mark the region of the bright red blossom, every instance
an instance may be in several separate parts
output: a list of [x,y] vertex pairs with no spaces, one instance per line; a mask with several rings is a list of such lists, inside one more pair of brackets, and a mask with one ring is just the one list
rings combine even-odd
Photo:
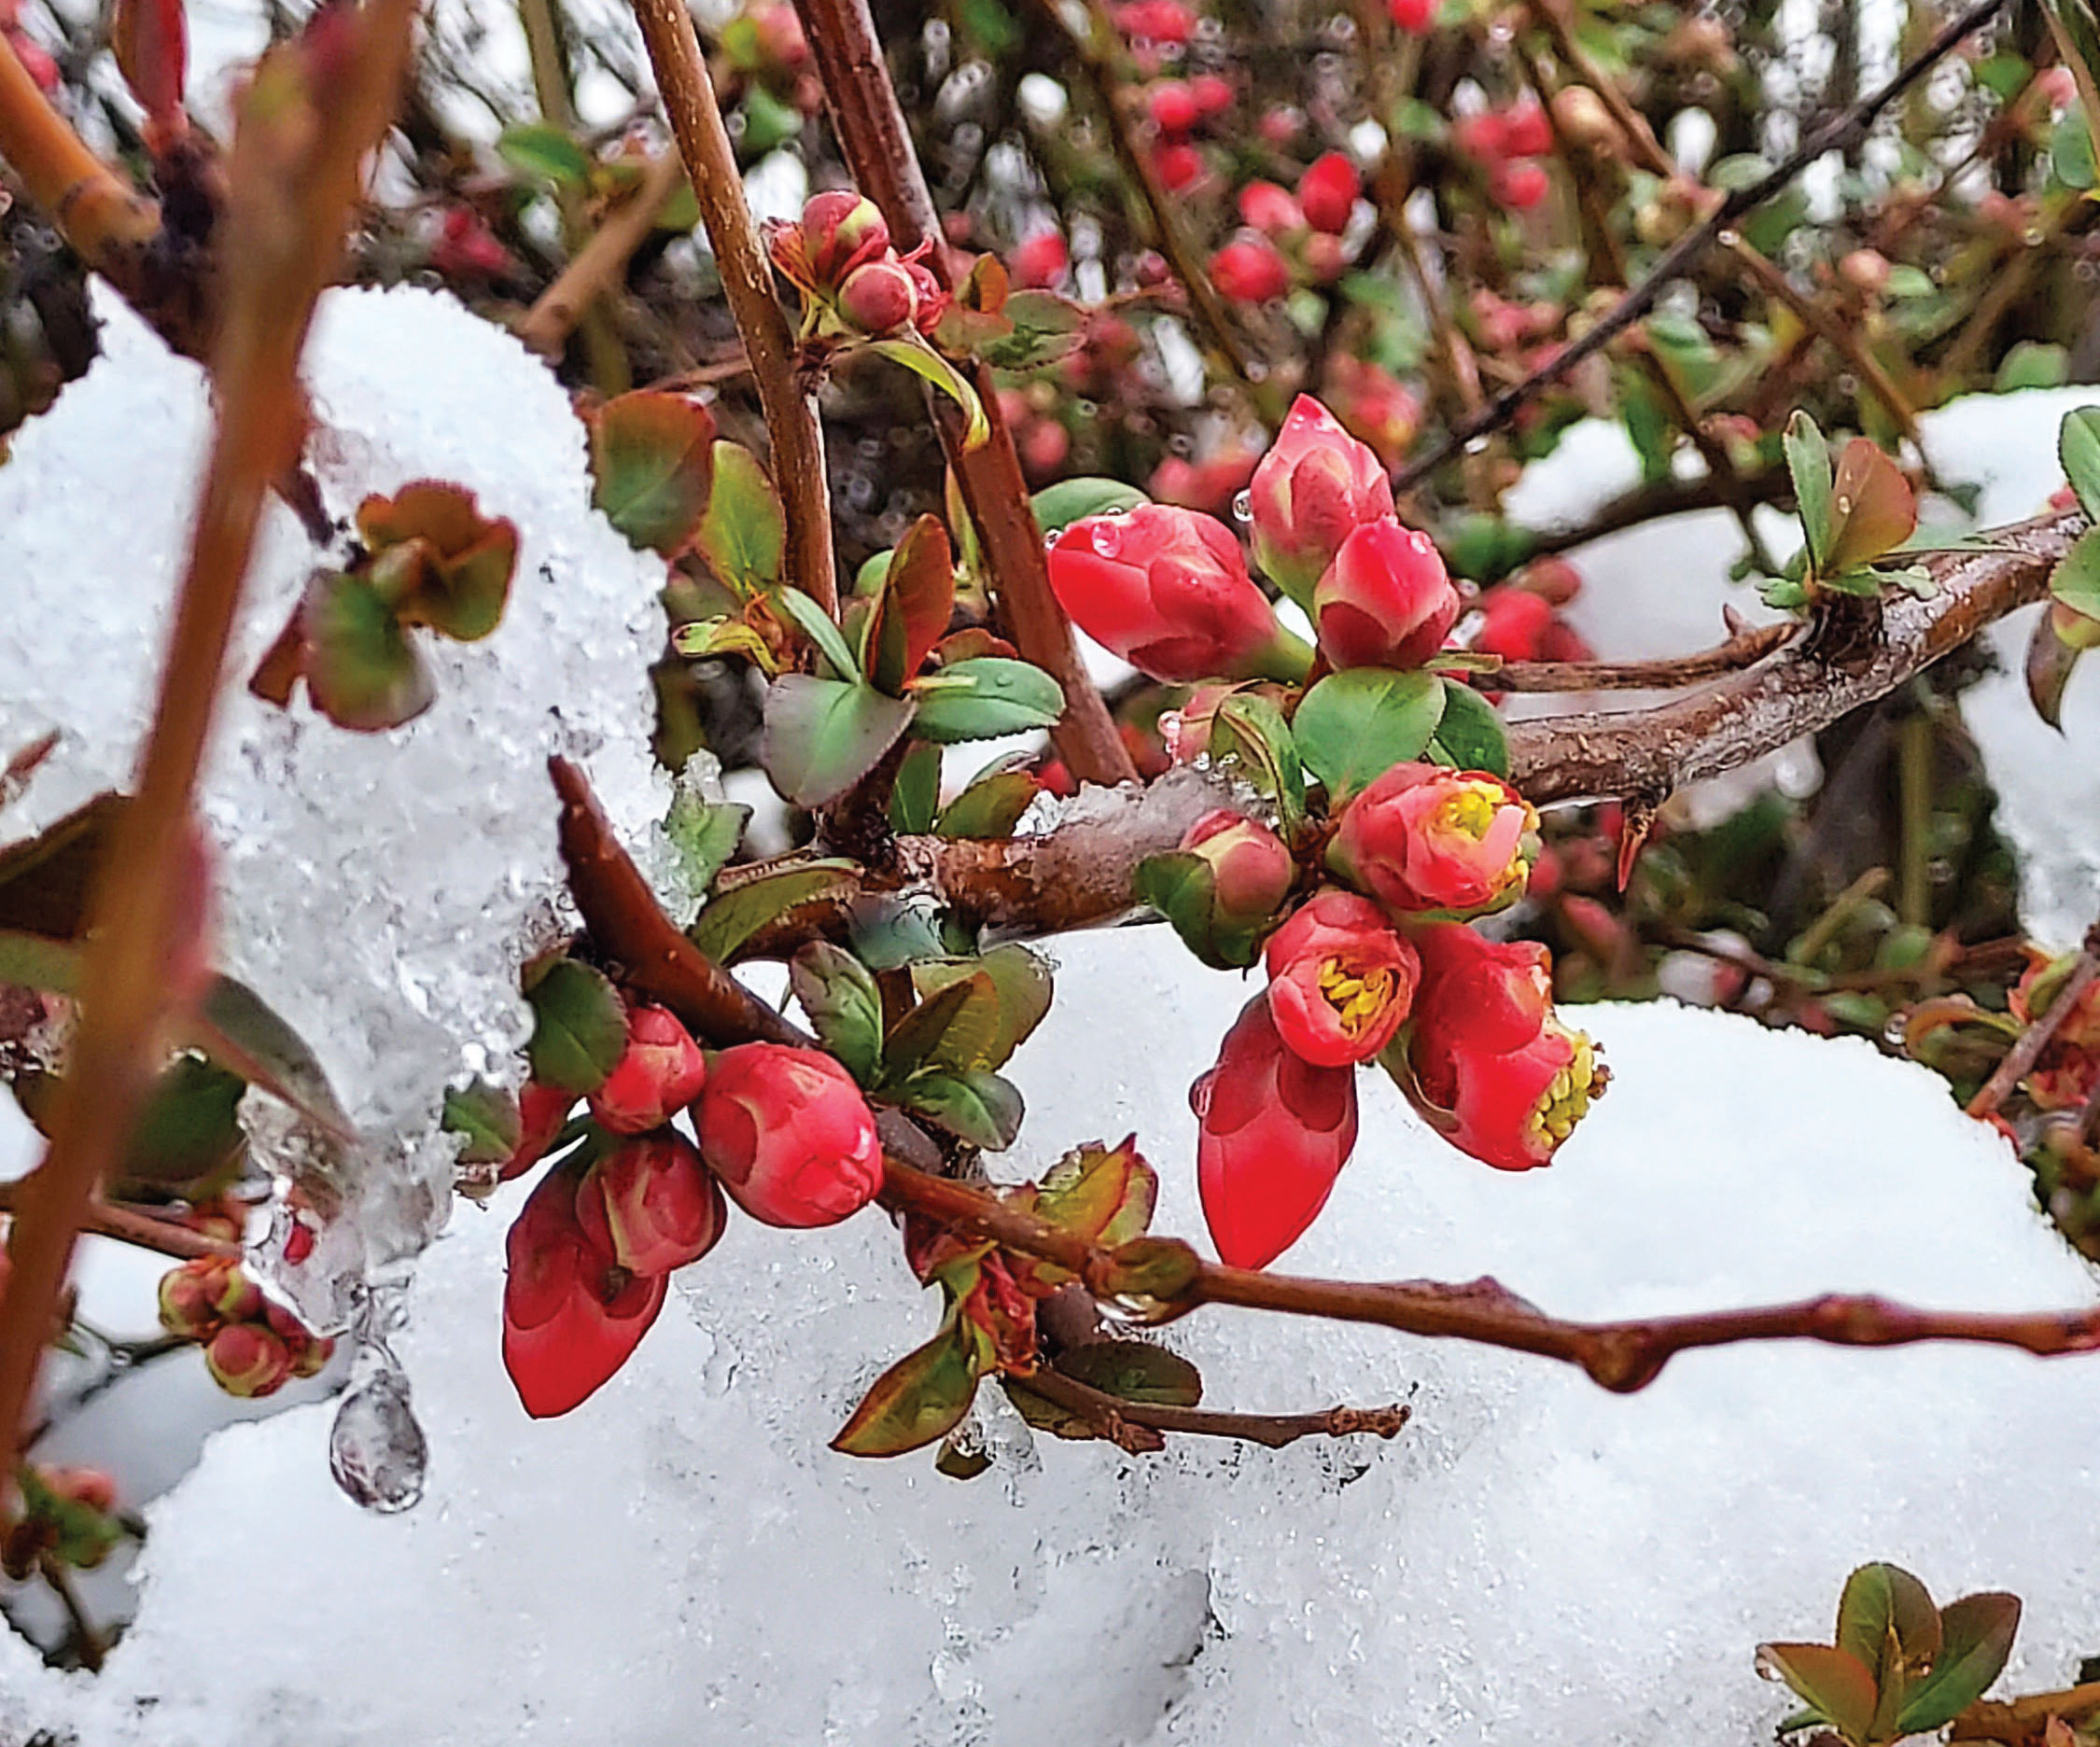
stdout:
[[1391,517],[1357,527],[1345,540],[1313,591],[1312,614],[1322,650],[1336,668],[1419,666],[1438,651],[1459,615],[1460,601],[1434,543],[1421,531],[1407,529]]
[[747,1213],[767,1224],[795,1228],[829,1225],[847,1218],[872,1199],[882,1184],[883,1164],[874,1117],[853,1079],[836,1060],[818,1050],[755,1041],[726,1051],[717,1058],[696,1113],[702,1151],[730,1195]]
[[1329,152],[1314,161],[1302,175],[1295,193],[1306,222],[1318,231],[1337,234],[1346,229],[1362,187],[1354,163],[1342,152]]
[[1353,1069],[1313,1067],[1284,1045],[1265,996],[1249,1001],[1224,1041],[1216,1066],[1192,1086],[1191,1102],[1198,1119],[1198,1183],[1207,1223],[1220,1258],[1232,1266],[1262,1268],[1291,1246],[1316,1218],[1356,1142],[1357,1109]]
[[1194,127],[1199,116],[1199,106],[1196,94],[1188,84],[1178,80],[1163,80],[1155,83],[1146,92],[1147,111],[1154,124],[1164,134],[1170,136],[1185,134]]
[[1278,184],[1265,180],[1248,182],[1240,190],[1237,199],[1238,211],[1245,224],[1271,238],[1282,238],[1306,228],[1306,217],[1295,198]]
[[590,1165],[575,1193],[578,1227],[595,1249],[636,1275],[664,1274],[701,1259],[721,1237],[728,1221],[721,1190],[690,1142],[668,1129],[628,1139]]
[[1409,1014],[1421,971],[1416,950],[1395,933],[1377,906],[1356,895],[1330,888],[1318,893],[1271,935],[1266,949],[1270,1014],[1279,1034],[1288,1049],[1314,1066],[1341,1068],[1372,1059],[1386,1047]]
[[1514,789],[1491,775],[1451,771],[1420,763],[1401,763],[1380,776],[1347,806],[1327,857],[1334,870],[1398,915],[1437,911],[1476,914],[1502,906],[1521,894],[1529,873],[1527,838],[1537,827],[1537,814]]
[[1289,270],[1281,258],[1266,239],[1254,238],[1232,242],[1214,253],[1210,261],[1210,273],[1220,293],[1234,302],[1255,305],[1281,298],[1290,286]]
[[1068,526],[1049,549],[1048,566],[1053,592],[1074,622],[1100,643],[1155,679],[1174,683],[1242,672],[1279,635],[1271,607],[1249,577],[1237,539],[1220,522],[1198,512],[1165,505],[1141,505],[1121,515],[1088,518]]
[[601,1126],[617,1135],[640,1135],[659,1127],[697,1097],[706,1080],[706,1061],[699,1047],[673,1013],[659,1006],[642,1005],[629,1010],[626,1049],[603,1083],[588,1097],[592,1115]]
[[1437,0],[1388,0],[1388,11],[1391,21],[1396,27],[1412,35],[1424,35],[1433,28],[1438,7]]
[[1384,466],[1367,446],[1352,438],[1320,401],[1301,394],[1291,408],[1275,442],[1254,470],[1249,490],[1254,555],[1266,574],[1295,598],[1304,603],[1345,540],[1361,524],[1392,515],[1394,502]]
[[1025,239],[1011,251],[1006,263],[1015,288],[1048,288],[1062,278],[1070,262],[1065,238],[1057,230],[1043,230]]

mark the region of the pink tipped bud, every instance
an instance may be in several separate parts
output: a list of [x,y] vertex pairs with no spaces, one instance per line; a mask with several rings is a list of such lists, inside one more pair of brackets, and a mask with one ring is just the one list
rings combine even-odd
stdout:
[[1354,163],[1341,152],[1329,152],[1316,161],[1302,175],[1295,194],[1307,223],[1318,231],[1338,234],[1347,227],[1362,187]]
[[667,1132],[629,1140],[592,1164],[577,1192],[576,1218],[587,1240],[637,1276],[663,1274],[698,1260],[713,1247],[726,1227],[726,1209],[720,1186],[707,1172],[697,1151],[680,1136]]
[[1069,263],[1068,248],[1062,233],[1055,229],[1037,231],[1015,246],[1007,261],[1012,285],[1016,288],[1045,289],[1054,286],[1065,275]]
[[239,1322],[221,1328],[205,1347],[205,1363],[214,1381],[229,1394],[245,1399],[264,1397],[275,1392],[292,1374],[292,1360],[284,1341],[268,1328],[253,1322]]
[[1427,535],[1389,519],[1357,527],[1343,543],[1314,591],[1312,610],[1322,650],[1336,668],[1419,666],[1438,651],[1457,617],[1461,606],[1436,549]]
[[1146,107],[1153,123],[1164,135],[1176,136],[1187,133],[1200,118],[1197,96],[1188,84],[1176,80],[1164,80],[1155,83],[1146,93]]
[[1384,466],[1367,446],[1352,438],[1320,401],[1301,395],[1291,408],[1275,443],[1255,469],[1250,488],[1253,551],[1264,572],[1303,605],[1346,539],[1359,525],[1392,516],[1394,503]]
[[707,1163],[744,1211],[771,1225],[798,1228],[833,1224],[861,1209],[880,1189],[883,1177],[882,1153],[872,1112],[850,1075],[835,1059],[816,1050],[755,1041],[728,1050],[718,1058],[697,1111],[698,1130]]
[[267,1302],[259,1287],[237,1263],[228,1265],[214,1307],[219,1316],[230,1321],[256,1320],[263,1316]]
[[1205,815],[1184,834],[1180,849],[1197,854],[1212,866],[1214,917],[1223,926],[1239,928],[1257,926],[1277,913],[1294,884],[1296,871],[1288,849],[1267,826],[1225,808]]
[[913,322],[917,310],[917,286],[910,272],[895,260],[877,260],[855,269],[840,287],[838,305],[841,315],[849,325],[871,336],[886,335]]
[[703,1053],[677,1018],[664,1008],[645,1005],[630,1010],[627,1043],[623,1056],[589,1100],[592,1114],[601,1126],[615,1134],[638,1136],[659,1127],[698,1097],[707,1076]]
[[887,224],[875,203],[851,190],[830,190],[812,197],[804,209],[800,227],[802,248],[810,273],[819,287],[837,288],[856,268],[881,258],[889,247],[890,240]]
[[216,1302],[225,1286],[224,1274],[228,1263],[207,1259],[189,1261],[168,1271],[161,1279],[158,1292],[160,1321],[169,1334],[189,1339],[206,1339],[217,1327],[221,1320]]
[[1306,216],[1292,194],[1279,185],[1266,180],[1255,180],[1244,186],[1238,196],[1238,205],[1242,222],[1274,240],[1285,237],[1306,229]]
[[1247,239],[1226,245],[1211,258],[1210,273],[1219,292],[1232,301],[1249,306],[1279,300],[1289,289],[1290,278],[1287,265],[1267,239]]

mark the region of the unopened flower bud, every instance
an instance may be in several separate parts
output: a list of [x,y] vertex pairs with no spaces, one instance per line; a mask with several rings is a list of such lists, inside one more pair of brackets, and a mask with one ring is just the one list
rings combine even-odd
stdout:
[[800,224],[802,245],[810,272],[820,287],[839,287],[855,269],[879,258],[889,248],[890,239],[886,220],[875,203],[852,190],[829,190],[812,197],[805,204]]
[[276,1391],[292,1374],[292,1360],[284,1341],[268,1328],[253,1322],[231,1323],[217,1333],[205,1347],[205,1362],[212,1377],[226,1393],[244,1399],[265,1397]]
[[638,1275],[663,1274],[698,1260],[713,1247],[726,1227],[727,1216],[721,1187],[706,1168],[696,1149],[679,1135],[668,1131],[629,1139],[590,1166],[577,1192],[577,1221],[588,1239],[623,1266]]
[[871,336],[886,335],[912,322],[917,313],[917,287],[911,273],[896,260],[876,260],[853,270],[840,287],[838,305],[842,317],[851,326]]
[[698,1097],[706,1079],[706,1063],[700,1048],[675,1015],[660,1006],[639,1004],[629,1011],[627,1043],[621,1058],[589,1100],[592,1115],[603,1128],[617,1135],[639,1135],[662,1126]]
[[1406,528],[1391,517],[1357,527],[1342,544],[1313,592],[1312,613],[1322,650],[1335,667],[1418,667],[1439,650],[1459,614],[1460,603],[1439,553],[1426,534]]
[[697,1111],[697,1126],[707,1164],[744,1210],[763,1223],[786,1227],[832,1225],[861,1209],[880,1189],[883,1174],[882,1152],[872,1113],[853,1079],[835,1059],[817,1050],[755,1041],[728,1050],[717,1058]]
[[1202,817],[1185,834],[1179,847],[1202,858],[1212,868],[1214,916],[1220,925],[1234,928],[1255,927],[1275,915],[1289,893],[1297,873],[1288,849],[1267,826],[1228,809],[1217,809]]

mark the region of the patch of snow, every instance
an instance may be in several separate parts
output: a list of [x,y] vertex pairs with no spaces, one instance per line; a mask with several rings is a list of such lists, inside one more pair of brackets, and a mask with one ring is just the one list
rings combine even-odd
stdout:
[[[1309,1321],[1202,1311],[1166,1335],[1202,1367],[1214,1405],[1275,1410],[1410,1398],[1416,1418],[1395,1443],[1301,1444],[1281,1452],[1186,1442],[1148,1460],[1029,1437],[988,1391],[981,1407],[996,1465],[973,1485],[940,1478],[926,1457],[856,1462],[824,1447],[862,1389],[934,1322],[879,1214],[801,1236],[736,1223],[617,1380],[569,1419],[536,1426],[519,1411],[497,1359],[502,1233],[524,1191],[515,1184],[486,1213],[468,1209],[425,1258],[401,1349],[433,1439],[428,1497],[402,1518],[359,1514],[327,1484],[324,1418],[307,1408],[219,1434],[197,1472],[153,1511],[142,1614],[99,1681],[47,1674],[19,1644],[0,1643],[0,1735],[71,1728],[83,1747],[180,1747],[238,1736],[259,1747],[680,1740],[1218,1747],[1253,1740],[1660,1747],[1688,1739],[1752,1747],[1789,1705],[1751,1671],[1757,1640],[1825,1636],[1845,1571],[1870,1557],[1903,1562],[1942,1597],[2004,1586],[2028,1600],[2012,1680],[2063,1684],[2100,1628],[2084,1502],[2100,1362],[1953,1348],[1847,1352],[1794,1345],[1685,1354],[1640,1396],[1614,1397],[1550,1362]],[[1364,1141],[1324,1216],[1285,1264],[1305,1273],[1462,1279],[1488,1270],[1554,1312],[1600,1318],[1738,1305],[1846,1287],[1980,1309],[2088,1305],[2093,1279],[2034,1210],[2024,1175],[1995,1133],[1960,1116],[1936,1078],[1869,1049],[1661,1005],[1584,1010],[1613,1061],[1615,1084],[1549,1172],[1503,1176],[1429,1138],[1382,1082],[1365,1076]],[[1033,1172],[1066,1144],[1135,1128],[1164,1178],[1160,1230],[1198,1233],[1186,1093],[1245,993],[1153,928],[1061,940],[1058,1001],[1015,1065],[1031,1116],[1013,1168]],[[222,1643],[227,1597],[259,1628]],[[2035,1451],[2050,1451],[2051,1486],[2033,1487]]]

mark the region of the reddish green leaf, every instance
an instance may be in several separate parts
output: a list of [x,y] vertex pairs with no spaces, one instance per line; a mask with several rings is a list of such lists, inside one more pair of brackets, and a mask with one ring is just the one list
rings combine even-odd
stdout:
[[880,1063],[883,1035],[882,1000],[873,975],[856,957],[842,948],[824,941],[803,945],[790,965],[791,987],[821,1042],[863,1085],[871,1083]]
[[791,674],[775,680],[766,695],[761,762],[778,793],[799,806],[815,807],[837,798],[875,765],[911,723],[915,708],[911,701],[892,698],[863,684]]
[[933,1339],[906,1356],[879,1377],[830,1446],[840,1453],[869,1457],[892,1456],[920,1447],[945,1436],[966,1415],[977,1391],[976,1336],[953,1319]]
[[1897,1722],[1903,1734],[1923,1733],[1941,1727],[1981,1697],[2002,1670],[2009,1656],[2023,1609],[2019,1597],[2000,1592],[1984,1592],[1959,1599],[1940,1612],[1941,1641],[1929,1675],[1914,1686]]
[[1001,999],[997,984],[984,969],[973,969],[930,995],[900,1018],[890,1030],[884,1048],[888,1077],[896,1082],[927,1067],[961,1070],[989,1066],[1001,1029]]
[[561,957],[550,963],[525,995],[534,1013],[534,1030],[525,1049],[535,1081],[581,1096],[598,1089],[626,1047],[627,1023],[624,1006],[616,989],[601,972],[572,958]]
[[149,117],[165,129],[182,110],[187,43],[186,23],[182,0],[115,0],[109,21],[110,45],[123,78]]
[[727,889],[707,901],[689,932],[695,945],[715,963],[726,963],[762,928],[794,906],[854,887],[858,865],[845,859],[829,858],[795,863]]
[[954,561],[946,531],[936,516],[919,516],[899,543],[882,580],[866,644],[867,677],[878,689],[895,695],[917,674],[931,649],[946,632],[954,602]]
[[[2086,647],[2087,627],[2100,635],[2100,622],[2088,620],[2058,603],[2052,603],[2048,612],[2037,622],[2030,636],[2024,663],[2024,678],[2030,699],[2038,716],[2051,726],[2061,730],[2062,701],[2073,673]],[[2064,635],[2067,624],[2072,636]]]
[[1012,325],[1009,332],[984,342],[974,349],[985,361],[1000,369],[1027,369],[1057,360],[1074,350],[1083,342],[1086,315],[1077,305],[1046,290],[1028,289],[1008,296],[1000,313]]
[[1059,1372],[1103,1392],[1134,1402],[1161,1405],[1194,1407],[1200,1403],[1203,1384],[1197,1367],[1181,1356],[1150,1342],[1131,1339],[1112,1339],[1087,1343],[1061,1353],[1055,1366]]
[[347,574],[325,571],[311,582],[301,608],[301,628],[306,646],[304,673],[315,706],[339,727],[372,733],[399,726],[424,713],[435,699],[435,685],[393,611],[366,580]]
[[1002,1066],[1041,1023],[1051,1003],[1054,978],[1046,961],[1024,946],[1007,943],[978,957],[922,959],[911,967],[915,989],[923,999],[980,973],[989,979],[997,995],[996,1026],[977,1058],[947,1064],[995,1069]]
[[714,462],[714,421],[704,405],[682,395],[641,389],[608,401],[587,419],[595,504],[634,546],[674,558],[693,542],[707,506]]
[[462,1135],[464,1142],[458,1157],[461,1164],[496,1164],[508,1160],[517,1150],[522,1135],[522,1117],[516,1097],[508,1090],[477,1076],[462,1088],[448,1089],[444,1096],[441,1126],[443,1131]]
[[1024,769],[1000,769],[973,782],[942,811],[933,830],[942,836],[959,839],[994,839],[1011,836],[1017,821],[1042,790],[1042,785],[1030,771]]
[[785,511],[767,474],[751,452],[734,442],[719,440],[712,448],[712,485],[693,543],[721,580],[748,597],[779,581],[782,572],[786,540]]
[[1837,463],[1830,508],[1829,538],[1820,574],[1836,575],[1871,562],[1908,540],[1917,524],[1915,494],[1893,458],[1868,438],[1855,438],[1847,443]]
[[916,1074],[894,1090],[901,1103],[971,1144],[988,1151],[1003,1151],[1016,1139],[1025,1112],[1021,1094],[1011,1083],[988,1070],[931,1069]]
[[1876,1683],[1867,1667],[1849,1652],[1828,1645],[1797,1643],[1759,1644],[1757,1655],[1758,1671],[1767,1678],[1781,1679],[1827,1723],[1853,1743],[1865,1743],[1869,1738],[1878,1697]]
[[1133,1135],[1113,1150],[1093,1145],[1070,1153],[1042,1180],[1033,1210],[1043,1220],[1106,1247],[1116,1247],[1139,1237],[1147,1229],[1156,1205],[1158,1176],[1136,1151]]

